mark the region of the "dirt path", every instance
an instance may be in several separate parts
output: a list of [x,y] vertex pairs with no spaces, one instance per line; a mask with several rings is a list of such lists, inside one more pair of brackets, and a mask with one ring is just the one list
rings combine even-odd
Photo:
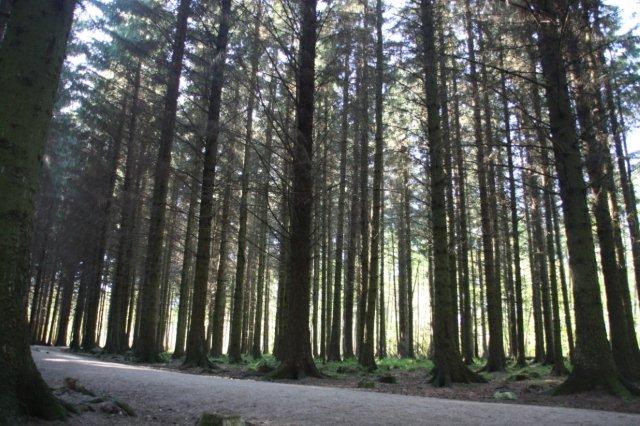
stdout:
[[521,425],[571,424],[576,425],[640,425],[640,415],[564,408],[475,402],[395,395],[363,391],[247,380],[239,380],[210,376],[195,375],[104,361],[67,353],[54,348],[33,347],[33,356],[45,380],[53,387],[61,386],[65,377],[74,377],[84,386],[99,394],[106,393],[129,404],[139,417],[129,419],[117,416],[84,415],[71,420],[74,424],[102,423],[135,424],[194,424],[202,412],[237,414],[248,420],[270,424],[395,424],[400,425],[419,424],[476,425],[480,424]]

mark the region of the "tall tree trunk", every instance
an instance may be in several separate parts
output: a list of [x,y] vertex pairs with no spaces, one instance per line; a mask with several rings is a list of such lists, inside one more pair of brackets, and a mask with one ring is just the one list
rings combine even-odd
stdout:
[[172,357],[174,359],[178,359],[184,356],[189,309],[191,302],[191,294],[193,290],[192,277],[193,279],[194,238],[195,234],[194,229],[196,221],[196,210],[198,207],[198,194],[199,186],[195,177],[197,172],[199,162],[194,160],[194,170],[190,185],[189,205],[187,215],[187,222],[184,240],[183,259],[181,271],[179,297],[177,325],[176,326],[176,337],[174,351]]
[[565,61],[562,55],[564,46],[558,30],[558,24],[566,19],[566,1],[535,0],[535,12],[544,15],[545,19],[539,21],[538,47],[540,52],[543,74],[547,82],[546,91],[553,145],[567,233],[567,243],[573,280],[574,298],[576,306],[576,348],[575,365],[568,379],[556,389],[554,393],[570,393],[590,389],[596,386],[602,386],[617,394],[627,393],[621,381],[608,343],[602,310],[594,245],[587,203],[586,186],[582,173],[582,162],[576,127],[571,111]]
[[[499,277],[495,270],[494,247],[493,243],[494,229],[491,212],[491,194],[488,193],[487,188],[491,187],[495,188],[495,183],[490,179],[493,173],[488,173],[487,166],[490,161],[485,152],[485,143],[490,144],[489,140],[483,141],[481,108],[482,102],[480,98],[478,73],[476,67],[475,48],[470,0],[465,0],[467,43],[470,65],[470,73],[472,88],[475,139],[477,150],[477,168],[481,213],[482,240],[487,306],[490,333],[488,360],[486,368],[489,371],[498,371],[503,370],[505,365],[502,337],[502,324],[500,300]],[[487,94],[485,93],[485,116],[487,124],[491,123],[490,118]],[[491,130],[485,129],[486,135],[491,135]],[[485,92],[488,90],[485,83]]]
[[349,65],[351,50],[351,38],[347,34],[344,56],[344,60],[342,86],[342,100],[340,148],[340,172],[338,202],[338,209],[336,238],[333,303],[333,311],[329,345],[327,357],[329,361],[340,361],[341,357],[340,352],[341,323],[342,319],[341,304],[342,288],[343,266],[344,227],[346,196],[346,172],[348,133],[349,102],[350,69]]
[[[380,227],[380,252],[379,297],[379,309],[378,348],[378,357],[383,358],[387,357],[387,303],[385,287],[385,201],[384,178],[383,179],[383,186],[381,196]],[[384,167],[384,160],[383,162],[383,169]]]
[[172,290],[171,267],[174,248],[176,240],[176,223],[177,211],[176,207],[179,191],[179,181],[174,181],[170,190],[168,209],[170,214],[167,223],[167,227],[163,257],[161,281],[160,302],[159,317],[156,340],[159,352],[164,352],[168,349],[165,343],[167,332],[167,323],[170,315],[169,308]]
[[226,307],[227,289],[227,282],[226,272],[228,261],[228,253],[229,247],[228,236],[230,225],[230,207],[232,187],[231,177],[233,168],[229,166],[226,177],[226,183],[223,195],[222,213],[220,219],[219,259],[216,277],[216,288],[212,315],[213,323],[211,326],[212,332],[210,355],[214,357],[218,357],[222,355],[224,328],[224,320]]
[[204,161],[203,166],[197,244],[190,327],[187,336],[187,341],[184,364],[194,366],[204,366],[208,364],[204,322],[205,314],[207,287],[209,273],[212,229],[211,225],[214,213],[213,198],[217,160],[218,141],[220,130],[220,117],[222,90],[225,81],[224,77],[230,19],[231,0],[223,0],[220,5],[220,22],[215,44],[215,51],[212,68],[212,79],[210,88]]
[[247,233],[249,182],[253,167],[252,151],[253,147],[253,113],[257,88],[257,71],[260,54],[258,43],[261,20],[261,6],[258,6],[259,10],[255,18],[255,24],[251,56],[251,73],[249,86],[246,130],[244,148],[239,215],[239,227],[237,241],[236,270],[233,299],[234,301],[230,329],[230,336],[228,354],[231,362],[241,362],[243,320],[243,314],[249,314],[244,309],[245,284],[249,284],[249,280],[245,283],[245,277]]
[[55,342],[55,346],[65,346],[67,342],[68,329],[71,312],[72,301],[78,265],[78,262],[76,258],[66,261],[62,270],[61,280],[62,292],[60,306],[60,311],[57,335]]
[[137,343],[135,347],[136,357],[143,362],[151,362],[156,361],[158,357],[156,337],[158,325],[160,276],[166,209],[166,202],[170,172],[171,154],[173,142],[180,82],[187,32],[187,23],[190,11],[191,0],[179,0],[175,37],[173,41],[172,53],[162,114],[160,141],[157,161],[154,173],[154,184],[151,202],[151,213],[146,258],[144,266],[144,275],[140,292],[140,323]]
[[[136,150],[136,143],[137,121],[139,110],[139,94],[141,83],[141,70],[142,62],[138,61],[134,79],[133,91],[129,121],[124,179],[122,189],[122,199],[120,233],[116,257],[116,267],[109,314],[109,323],[105,351],[112,353],[123,353],[127,348],[128,340],[126,336],[126,320],[128,296],[133,267],[132,263],[134,238],[133,232],[134,228],[134,219],[136,207],[134,195],[135,175],[134,169],[141,166],[136,164],[142,153]],[[116,177],[117,161],[113,170],[113,177]]]
[[[312,297],[313,309],[311,321],[312,321],[312,348],[314,356],[318,357],[320,354],[319,348],[323,345],[324,336],[320,335],[320,346],[318,340],[319,335],[324,331],[320,324],[324,322],[324,305],[320,313],[320,304],[321,254],[321,244],[318,238],[313,242],[313,258],[312,263],[313,267],[312,284]],[[313,205],[314,214],[313,212],[314,227],[319,228],[318,222],[320,222],[321,212],[320,200],[316,198]]]
[[363,8],[363,22],[359,32],[360,36],[359,79],[357,98],[359,102],[358,110],[358,134],[360,149],[359,170],[360,178],[359,201],[360,205],[359,226],[360,250],[359,256],[360,270],[360,287],[358,293],[356,331],[356,352],[359,358],[364,340],[369,282],[370,221],[369,180],[369,103],[368,90],[370,86],[368,57],[369,47],[369,9],[368,0],[360,0]]
[[[537,271],[536,278],[541,297],[542,316],[544,332],[545,351],[544,364],[553,364],[554,360],[554,347],[552,318],[550,294],[549,275],[547,256],[547,249],[544,237],[545,232],[542,226],[542,202],[541,186],[534,171],[530,177],[531,211],[533,252],[533,256]],[[527,157],[529,164],[540,164],[541,161],[539,152],[535,157],[529,151]]]
[[[447,217],[445,193],[447,182],[444,166],[444,141],[442,135],[436,64],[436,56],[434,22],[434,0],[421,0],[421,31],[423,40],[426,106],[428,118],[428,138],[430,159],[429,168],[431,176],[431,217],[433,241],[443,242],[447,240]],[[435,366],[432,381],[437,386],[449,386],[454,382],[477,382],[484,381],[481,377],[470,371],[463,362],[458,348],[456,328],[453,327],[452,319],[455,301],[451,296],[451,287],[456,284],[450,282],[448,244],[434,244],[434,346],[434,362]]]
[[34,196],[38,189],[42,156],[72,20],[75,0],[64,0],[53,2],[46,0],[36,0],[28,2],[13,2],[13,9],[0,50],[0,83],[3,93],[0,99],[0,193],[4,194],[0,209],[0,321],[2,328],[0,339],[2,369],[0,369],[0,411],[4,420],[11,422],[22,414],[49,419],[64,419],[65,411],[54,398],[37,370],[30,354],[29,335],[24,302],[29,286],[29,251],[34,210]]
[[478,46],[481,53],[481,74],[483,93],[484,138],[484,142],[487,149],[485,160],[487,168],[486,181],[488,188],[488,210],[490,218],[489,231],[490,238],[493,242],[493,255],[492,279],[485,281],[489,335],[489,348],[486,371],[503,371],[506,367],[503,338],[502,302],[501,281],[501,251],[499,225],[498,206],[495,157],[499,156],[494,147],[493,132],[492,106],[490,100],[489,76],[487,70],[488,57],[484,39],[485,33],[488,39],[487,44],[491,47],[490,31],[485,31],[484,23],[480,22],[478,26]]
[[459,228],[458,243],[459,281],[461,297],[461,353],[466,364],[473,364],[474,350],[474,337],[472,307],[476,304],[471,302],[469,275],[469,243],[467,217],[466,185],[463,146],[460,127],[460,118],[458,86],[457,76],[455,74],[452,79],[454,122],[455,155],[458,189],[458,218]]
[[437,55],[439,78],[438,86],[439,106],[441,110],[441,135],[444,146],[444,167],[446,178],[450,184],[446,185],[446,208],[448,225],[447,229],[448,233],[447,239],[449,260],[449,272],[450,294],[452,299],[451,314],[451,331],[455,338],[454,343],[460,353],[460,335],[458,321],[458,275],[456,259],[456,240],[455,211],[453,189],[452,148],[449,112],[449,96],[447,85],[448,72],[446,66],[447,40],[444,33],[443,13],[439,13],[437,19],[437,33],[439,48]]
[[290,230],[288,234],[288,246],[286,284],[282,308],[286,311],[282,331],[281,366],[273,373],[274,377],[297,379],[306,376],[320,376],[312,358],[309,325],[309,290],[311,246],[311,213],[313,196],[312,173],[314,89],[316,46],[317,31],[316,0],[300,0],[300,30],[299,49],[296,73],[296,136],[293,142],[292,155],[292,182],[290,206]]
[[[565,326],[569,346],[569,350],[571,362],[573,362],[574,356],[574,345],[573,332],[570,308],[569,307],[569,299],[567,282],[563,259],[559,255],[559,267],[560,279],[563,302],[563,306]],[[554,194],[552,194],[551,206],[554,225],[554,233],[556,252],[559,254],[563,252],[560,240],[560,230],[558,214]]]
[[636,204],[636,199],[631,180],[631,170],[625,163],[626,156],[623,147],[622,135],[624,128],[619,121],[610,77],[605,74],[604,83],[605,97],[609,122],[613,136],[618,171],[625,209],[634,269],[634,276],[638,293],[640,296],[640,229]]
[[358,144],[354,139],[353,148],[353,167],[350,186],[350,190],[351,196],[350,200],[349,227],[347,242],[346,265],[346,272],[344,294],[344,311],[343,346],[343,355],[345,359],[353,358],[354,354],[353,343],[353,313],[354,293],[355,273],[357,250],[357,232],[360,212],[358,179],[359,173],[358,161],[360,157]]
[[[254,330],[251,350],[251,354],[254,358],[258,358],[262,356],[261,346],[263,313],[263,305],[265,310],[268,303],[268,298],[264,297],[265,289],[268,285],[267,280],[268,261],[267,256],[268,211],[269,205],[270,177],[270,173],[272,154],[272,148],[273,128],[271,122],[268,120],[265,138],[264,155],[262,159],[261,192],[259,195],[258,226],[258,249],[259,253],[257,279],[255,318],[254,323]],[[269,96],[269,111],[273,110],[276,101],[275,96],[275,78],[270,81]],[[267,326],[264,329],[266,332]]]
[[516,364],[521,367],[526,366],[525,355],[525,339],[523,309],[522,282],[522,272],[520,262],[520,240],[519,223],[517,203],[513,156],[513,147],[510,122],[511,118],[509,108],[508,97],[505,72],[501,72],[501,84],[503,115],[503,119],[505,127],[505,135],[507,147],[507,162],[509,181],[509,199],[511,230],[511,242],[513,246],[514,281],[515,315],[515,344]]
[[536,248],[534,246],[532,234],[532,222],[530,210],[529,191],[526,189],[533,186],[531,182],[531,173],[523,170],[522,177],[522,186],[524,190],[525,224],[526,224],[528,253],[530,269],[532,300],[532,306],[534,325],[534,343],[535,348],[534,357],[534,362],[541,363],[544,361],[544,335],[542,315],[540,287],[538,277],[538,266],[534,256]]
[[[625,378],[634,379],[640,378],[640,360],[635,333],[628,329],[633,325],[627,322],[627,309],[630,309],[630,300],[626,301],[624,296],[625,286],[628,293],[627,269],[621,270],[616,251],[616,234],[614,221],[609,203],[610,190],[615,189],[609,184],[608,175],[613,169],[608,144],[607,135],[598,129],[603,111],[598,107],[599,84],[584,66],[580,47],[591,48],[590,43],[585,46],[579,46],[578,34],[571,32],[567,44],[568,53],[572,61],[575,86],[576,114],[581,131],[580,138],[586,145],[585,163],[593,196],[593,208],[600,251],[600,256],[606,292],[607,310],[609,317],[609,326],[613,356],[619,371]],[[588,24],[578,19],[574,25]],[[588,30],[574,29],[575,32]],[[573,12],[579,17],[580,12]]]
[[371,235],[371,256],[369,264],[369,268],[364,339],[359,356],[360,365],[373,370],[376,366],[374,349],[375,345],[375,315],[377,303],[380,260],[380,245],[381,221],[380,216],[383,201],[382,197],[383,173],[383,152],[384,148],[383,133],[383,77],[384,67],[382,26],[383,18],[382,0],[376,0],[376,59],[375,82],[375,141],[374,164]]

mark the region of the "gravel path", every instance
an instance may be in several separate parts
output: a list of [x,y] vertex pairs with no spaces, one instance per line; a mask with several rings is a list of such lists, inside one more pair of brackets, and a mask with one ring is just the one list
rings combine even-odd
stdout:
[[128,420],[121,417],[89,416],[76,417],[72,422],[78,424],[96,423],[141,424],[194,424],[202,412],[237,414],[248,420],[269,424],[362,424],[399,425],[422,424],[471,425],[544,425],[548,424],[595,425],[640,425],[640,415],[576,409],[510,404],[487,403],[395,395],[355,390],[244,380],[236,380],[212,376],[194,375],[139,366],[103,361],[64,352],[54,348],[33,347],[33,356],[45,380],[53,387],[61,386],[65,377],[75,377],[85,387],[97,393],[107,393],[131,406],[139,416]]

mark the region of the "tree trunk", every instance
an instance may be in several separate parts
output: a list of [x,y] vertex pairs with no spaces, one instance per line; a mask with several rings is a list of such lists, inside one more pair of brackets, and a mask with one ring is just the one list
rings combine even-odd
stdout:
[[63,268],[61,278],[62,292],[60,306],[60,319],[58,324],[57,335],[55,342],[55,346],[66,346],[67,342],[68,329],[72,303],[73,294],[78,263],[76,259],[67,260]]
[[382,26],[383,20],[382,0],[376,0],[376,59],[375,82],[375,139],[372,214],[371,227],[371,256],[369,264],[369,271],[364,335],[364,339],[359,356],[359,363],[368,369],[376,369],[374,346],[375,348],[375,315],[377,302],[380,260],[380,246],[381,220],[380,216],[383,202],[382,195],[383,176],[384,172],[383,152],[384,148],[383,133],[383,77],[384,67]]
[[350,200],[349,227],[347,245],[346,272],[344,297],[343,357],[346,359],[353,358],[354,354],[353,345],[353,314],[354,292],[355,274],[357,246],[357,232],[360,212],[358,178],[358,165],[360,156],[358,144],[354,140],[353,147],[353,167],[351,179],[350,190],[351,196]]
[[[272,154],[272,146],[273,128],[271,122],[268,120],[265,138],[264,154],[262,165],[263,169],[261,179],[262,190],[259,195],[260,203],[257,217],[259,230],[258,235],[258,249],[259,253],[258,266],[257,289],[253,339],[252,343],[251,354],[254,358],[258,358],[262,356],[261,347],[263,306],[265,310],[268,304],[268,298],[264,297],[265,289],[268,285],[267,280],[268,261],[267,256],[267,243],[269,196],[270,186],[270,173]],[[269,98],[269,111],[274,110],[275,98],[275,78],[270,81]],[[264,329],[266,332],[267,324]]]
[[342,85],[342,103],[341,126],[340,157],[340,171],[337,224],[335,258],[333,305],[333,312],[330,336],[330,340],[327,357],[329,361],[341,361],[340,351],[341,323],[342,319],[341,304],[342,288],[343,266],[344,222],[346,198],[346,170],[348,135],[349,97],[350,69],[349,64],[351,49],[351,38],[347,34],[346,41]]
[[[478,154],[476,159],[481,212],[482,242],[484,259],[484,270],[486,290],[487,308],[489,319],[490,336],[489,343],[489,356],[486,368],[489,371],[499,371],[504,369],[504,350],[502,346],[502,327],[500,303],[500,296],[498,276],[495,271],[493,237],[494,229],[491,216],[490,195],[487,191],[488,186],[495,187],[489,179],[491,174],[487,172],[487,163],[490,161],[485,154],[485,149],[482,132],[481,100],[479,90],[479,80],[476,65],[472,17],[470,4],[469,0],[465,0],[466,16],[467,46],[469,57],[472,88],[475,140]],[[487,97],[485,93],[485,110],[489,109]],[[489,130],[485,130],[487,134],[491,134]],[[486,140],[487,145],[491,141]]]
[[[135,169],[141,167],[135,163],[140,160],[142,153],[136,150],[137,122],[139,110],[139,94],[141,83],[141,69],[142,63],[139,59],[135,75],[129,122],[124,180],[121,192],[122,196],[120,231],[116,257],[116,267],[109,313],[109,323],[105,351],[111,353],[122,353],[128,349],[128,340],[126,336],[126,318],[128,303],[128,294],[133,270],[134,228],[136,201],[134,197]],[[113,177],[115,177],[117,170],[113,167]]]
[[617,394],[627,394],[626,390],[619,377],[607,339],[598,282],[596,258],[587,202],[586,186],[582,173],[582,162],[576,127],[572,117],[566,72],[566,64],[562,56],[563,42],[558,30],[558,22],[563,22],[566,17],[566,5],[564,1],[536,0],[536,12],[544,14],[545,19],[539,21],[538,47],[541,55],[543,74],[547,82],[546,89],[554,153],[564,213],[570,264],[573,277],[574,298],[576,306],[576,352],[574,368],[568,379],[555,390],[555,394],[578,392],[600,385]]
[[170,172],[171,154],[173,142],[180,82],[187,33],[188,29],[187,24],[190,11],[191,0],[180,0],[178,7],[175,38],[174,38],[161,123],[161,130],[158,156],[154,174],[154,186],[152,195],[150,220],[146,259],[144,266],[144,275],[140,292],[140,324],[137,343],[135,349],[136,357],[142,362],[155,362],[158,358],[158,345],[156,340],[158,324],[160,276],[166,209],[166,202]]
[[0,48],[0,85],[3,91],[0,101],[0,192],[4,196],[0,209],[0,321],[2,328],[0,334],[1,358],[0,381],[0,411],[4,420],[12,422],[20,415],[30,415],[46,419],[64,419],[65,411],[54,398],[37,370],[30,354],[29,335],[24,302],[29,286],[29,250],[34,209],[34,195],[38,189],[43,151],[72,20],[75,1],[67,0],[52,2],[45,0],[36,0],[28,2],[13,2],[12,15]]
[[[447,182],[444,166],[444,142],[442,135],[436,64],[436,56],[434,26],[434,9],[433,0],[421,0],[421,31],[423,40],[426,106],[428,118],[429,169],[431,176],[431,220],[433,241],[447,241],[447,217],[445,193]],[[436,386],[449,386],[454,382],[482,382],[482,378],[469,370],[462,361],[457,342],[458,337],[452,322],[453,300],[451,296],[451,288],[455,283],[450,283],[448,244],[434,244],[434,346],[434,368],[432,383]]]
[[[577,33],[571,33],[567,42],[568,55],[572,59],[575,87],[576,113],[581,132],[579,137],[586,145],[585,163],[589,178],[589,183],[593,196],[593,208],[600,251],[600,256],[606,292],[607,311],[609,316],[609,326],[613,356],[619,371],[625,378],[636,379],[640,377],[640,359],[634,331],[628,329],[634,325],[627,323],[627,309],[630,309],[630,300],[625,300],[624,292],[628,287],[626,268],[621,270],[616,251],[616,235],[614,222],[609,204],[611,186],[608,181],[608,174],[613,169],[610,156],[607,135],[598,129],[598,123],[603,119],[601,110],[598,106],[599,88],[594,78],[584,67]],[[581,20],[574,25],[585,23]],[[591,48],[588,43],[584,48]],[[580,16],[579,11],[574,14]]]
[[316,0],[300,0],[300,29],[299,50],[296,73],[296,126],[297,130],[292,149],[292,183],[290,203],[290,231],[288,235],[288,247],[286,279],[286,285],[282,307],[285,311],[282,334],[281,366],[273,373],[273,377],[297,379],[306,376],[321,376],[312,359],[309,325],[309,293],[311,242],[311,215],[313,195],[312,175],[314,88],[317,27]]
[[448,264],[449,270],[450,295],[452,300],[451,312],[451,331],[455,338],[454,343],[460,353],[460,334],[458,322],[458,275],[456,259],[456,242],[455,211],[453,189],[454,188],[452,162],[452,147],[449,110],[449,96],[447,85],[448,72],[446,66],[447,40],[444,33],[443,14],[439,12],[437,27],[439,50],[437,54],[440,80],[438,84],[439,107],[441,111],[441,135],[444,146],[444,167],[446,178],[450,184],[446,185],[446,194],[447,228],[448,234],[447,239],[449,260]]
[[211,225],[214,213],[213,198],[217,160],[218,143],[220,128],[220,117],[222,90],[223,90],[231,5],[230,0],[221,1],[220,20],[215,46],[215,51],[212,68],[212,79],[210,88],[204,161],[203,166],[197,244],[190,327],[188,331],[184,365],[204,367],[208,365],[207,352],[204,326],[207,288],[209,273],[212,229]]
[[261,20],[261,6],[255,18],[255,25],[251,58],[251,74],[249,86],[246,129],[241,182],[241,192],[239,212],[239,227],[237,241],[236,270],[233,299],[234,301],[230,329],[230,336],[228,354],[231,362],[241,362],[243,320],[243,313],[248,315],[248,310],[244,309],[245,284],[249,285],[249,280],[245,283],[245,275],[246,257],[248,204],[249,188],[249,180],[253,167],[252,151],[253,123],[253,112],[257,88],[257,69],[260,56],[258,43]]
[[359,172],[359,201],[360,205],[359,226],[360,250],[359,256],[360,270],[360,284],[357,303],[356,338],[356,353],[360,360],[360,355],[364,339],[367,305],[369,279],[370,221],[369,183],[369,98],[368,93],[369,87],[369,75],[368,54],[369,38],[368,34],[369,28],[369,12],[368,0],[361,0],[363,11],[363,25],[360,29],[360,55],[358,59],[358,64],[360,77],[358,82],[356,95],[359,101],[358,110],[358,135],[360,147]]
[[230,206],[232,187],[231,179],[232,167],[228,166],[229,168],[226,178],[226,182],[223,199],[222,211],[220,221],[220,239],[219,258],[216,279],[216,287],[213,310],[213,324],[211,325],[212,333],[210,355],[213,357],[218,357],[222,355],[224,327],[224,321],[226,306],[226,285],[226,272],[228,260],[228,236],[230,225]]
[[194,178],[191,179],[190,187],[189,205],[187,215],[187,222],[184,240],[183,258],[180,281],[179,299],[175,346],[172,358],[178,359],[185,355],[185,346],[189,309],[191,302],[191,294],[193,290],[193,285],[192,281],[194,264],[193,263],[194,253],[193,249],[195,232],[194,231],[196,220],[196,209],[198,206],[198,193],[199,185],[195,177],[199,162],[192,160],[194,163]]
[[515,344],[516,364],[521,367],[526,366],[525,355],[525,337],[523,311],[522,280],[522,275],[520,261],[520,238],[519,225],[513,157],[513,146],[511,134],[510,117],[505,73],[501,71],[501,83],[503,114],[503,119],[505,127],[505,134],[507,146],[507,163],[509,179],[509,200],[511,228],[511,236],[513,248],[514,281],[515,315],[515,334],[516,342]]

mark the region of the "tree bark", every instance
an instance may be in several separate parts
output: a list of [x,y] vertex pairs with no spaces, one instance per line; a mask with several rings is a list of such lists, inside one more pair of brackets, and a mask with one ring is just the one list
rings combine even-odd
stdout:
[[312,359],[309,325],[309,291],[311,243],[311,213],[313,196],[312,173],[314,88],[317,29],[316,0],[300,0],[300,28],[299,49],[296,73],[296,136],[293,142],[292,182],[290,204],[290,231],[288,235],[288,245],[286,285],[282,307],[285,311],[282,334],[281,366],[273,373],[273,377],[297,379],[306,376],[321,376]]
[[[431,177],[431,210],[432,236],[434,241],[447,241],[447,217],[445,192],[447,183],[444,167],[444,142],[442,135],[436,64],[436,58],[434,22],[434,7],[433,0],[421,0],[421,33],[423,39],[426,106],[428,118],[428,137],[430,161],[429,166]],[[451,296],[451,287],[455,284],[450,282],[448,244],[434,244],[434,346],[434,368],[432,383],[436,386],[449,386],[454,382],[480,382],[485,380],[469,370],[462,361],[457,342],[458,337],[451,320],[454,300]]]
[[188,331],[184,365],[197,366],[203,367],[208,365],[204,320],[205,314],[207,287],[209,273],[212,229],[212,221],[214,213],[213,198],[216,168],[218,157],[218,144],[220,129],[220,115],[222,91],[225,80],[224,76],[230,20],[231,0],[223,0],[220,5],[220,21],[215,46],[215,51],[212,68],[212,79],[210,88],[204,161],[203,166],[197,244],[190,327]]
[[198,193],[199,185],[195,177],[199,162],[194,159],[194,171],[190,186],[189,205],[187,215],[187,222],[184,239],[183,260],[181,271],[179,297],[177,325],[176,326],[176,337],[174,351],[172,357],[174,359],[178,359],[184,356],[189,309],[191,302],[191,296],[193,289],[193,257],[194,252],[193,247],[195,234],[194,229],[196,221],[196,210],[198,207]]
[[369,268],[364,339],[359,356],[359,363],[368,369],[376,369],[374,346],[375,348],[375,315],[377,303],[380,261],[380,244],[382,199],[383,171],[384,164],[383,153],[384,148],[383,131],[383,76],[384,68],[383,45],[383,35],[382,31],[383,17],[382,0],[376,0],[376,58],[375,81],[375,141],[374,164],[371,235],[371,256],[369,264]]
[[[108,330],[105,351],[111,353],[122,353],[128,349],[128,340],[126,336],[126,319],[128,303],[128,295],[133,269],[132,261],[134,245],[134,237],[133,232],[136,206],[134,197],[135,173],[134,169],[141,166],[136,164],[141,156],[140,148],[136,149],[137,123],[139,108],[139,94],[141,83],[141,69],[142,63],[139,59],[135,75],[128,130],[127,148],[123,186],[121,191],[122,197],[120,232],[116,257],[116,268],[110,305]],[[114,167],[113,172],[115,177],[117,171]]]
[[0,85],[3,91],[0,101],[0,192],[4,195],[0,207],[0,321],[2,328],[0,332],[1,362],[3,366],[0,370],[0,412],[3,419],[11,423],[20,415],[30,415],[46,419],[64,419],[65,411],[52,395],[36,368],[30,353],[28,328],[24,300],[29,287],[29,250],[34,209],[34,195],[38,189],[44,145],[51,118],[57,88],[76,2],[71,0],[53,2],[46,0],[36,0],[28,2],[14,2],[11,18],[0,48]]
[[161,130],[158,156],[153,178],[154,184],[151,202],[149,233],[143,279],[139,297],[141,310],[138,312],[140,319],[138,338],[135,348],[136,357],[142,362],[155,362],[158,358],[158,345],[156,340],[158,324],[160,276],[166,211],[166,202],[170,172],[171,154],[173,142],[180,83],[186,39],[188,29],[187,24],[190,11],[191,0],[180,0],[176,24],[176,31],[173,44],[161,123]]
[[341,135],[340,146],[340,174],[339,185],[337,226],[336,239],[334,281],[333,306],[333,312],[330,336],[330,340],[327,357],[329,361],[341,361],[340,344],[342,315],[341,306],[343,266],[344,230],[346,195],[346,172],[348,133],[350,72],[349,62],[351,51],[351,38],[347,34],[344,56],[342,87]]
[[573,277],[574,300],[576,305],[576,352],[574,368],[568,379],[555,390],[556,394],[584,391],[600,385],[617,394],[627,394],[626,389],[620,379],[607,339],[597,274],[597,266],[587,202],[586,187],[582,173],[582,160],[579,148],[577,131],[571,110],[566,71],[566,64],[562,56],[564,40],[560,37],[557,24],[566,18],[566,1],[535,0],[535,12],[545,15],[545,19],[539,21],[538,47],[542,61],[542,68],[546,83],[546,91],[554,153],[564,213],[570,264]]

